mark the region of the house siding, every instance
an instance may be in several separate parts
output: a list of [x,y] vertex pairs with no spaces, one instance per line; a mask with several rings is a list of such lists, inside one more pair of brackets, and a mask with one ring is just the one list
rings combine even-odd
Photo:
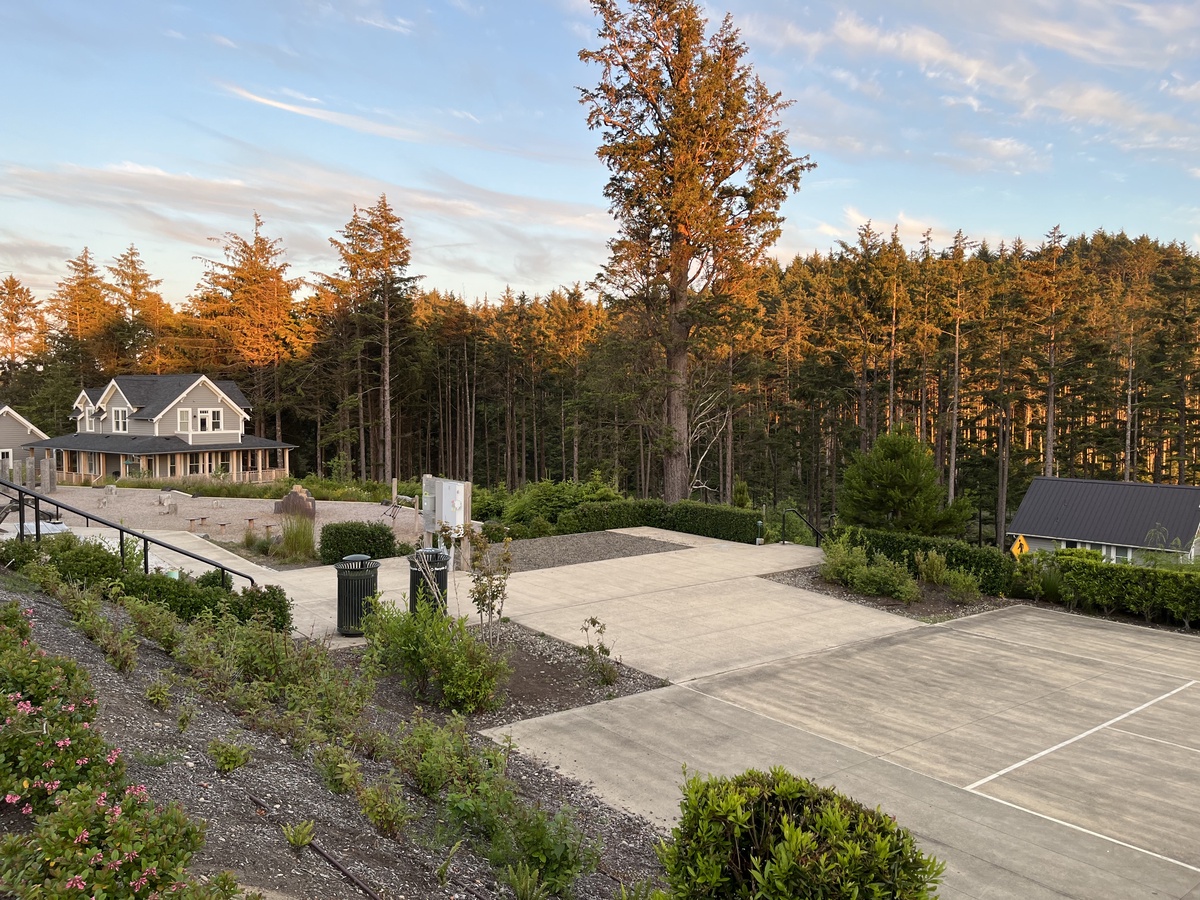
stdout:
[[7,416],[9,415],[0,416],[0,450],[8,450],[12,452],[13,458],[27,456],[27,452],[21,450],[22,445],[36,439],[37,435],[30,433],[23,425]]
[[[197,447],[230,442],[240,436],[242,427],[241,411],[223,399],[207,385],[197,384],[182,400],[170,407],[161,419],[160,434],[176,433]],[[221,409],[223,431],[196,432],[199,409]],[[178,412],[182,409],[189,410],[192,422],[192,430],[190,434],[178,431]]]

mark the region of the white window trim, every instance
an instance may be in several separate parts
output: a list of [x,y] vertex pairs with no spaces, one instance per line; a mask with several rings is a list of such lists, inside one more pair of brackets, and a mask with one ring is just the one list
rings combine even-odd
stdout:
[[[191,434],[191,409],[179,409],[177,412],[177,432],[181,434]],[[187,417],[185,422],[183,416]]]
[[[224,431],[225,418],[223,407],[197,408],[197,431],[203,433],[219,433]],[[212,427],[214,420],[214,414],[219,418],[221,427]]]
[[88,432],[95,432],[93,416],[96,409],[90,405],[84,409],[85,423],[85,430]]
[[114,433],[128,433],[129,427],[129,410],[122,408],[115,408],[111,410],[112,416],[112,428]]

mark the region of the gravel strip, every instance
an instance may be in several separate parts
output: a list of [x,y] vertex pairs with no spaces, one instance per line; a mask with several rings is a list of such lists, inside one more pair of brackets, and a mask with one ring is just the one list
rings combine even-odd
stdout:
[[688,549],[688,545],[610,531],[603,531],[528,539],[512,542],[512,572],[521,572],[619,558]]

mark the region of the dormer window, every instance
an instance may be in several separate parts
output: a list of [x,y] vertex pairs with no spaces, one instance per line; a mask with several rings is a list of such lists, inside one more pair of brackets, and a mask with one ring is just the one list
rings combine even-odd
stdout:
[[90,405],[84,409],[85,426],[86,432],[93,432],[95,425],[93,416],[95,412],[95,408]]
[[115,408],[111,410],[113,431],[119,433],[128,433],[128,420],[129,410],[122,408]]

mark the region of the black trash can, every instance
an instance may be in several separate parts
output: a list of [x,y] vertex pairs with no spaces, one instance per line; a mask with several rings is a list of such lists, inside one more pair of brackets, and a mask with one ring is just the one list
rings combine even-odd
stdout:
[[447,608],[447,594],[449,554],[444,550],[433,548],[426,548],[415,551],[410,557],[410,588],[409,592],[410,612],[416,613],[418,598],[424,596],[432,601],[430,587],[423,569],[427,567],[432,574],[437,587],[436,601],[444,613]]
[[344,557],[342,561],[334,564],[337,571],[338,592],[337,601],[337,632],[344,636],[362,636],[362,619],[370,610],[369,598],[377,592],[379,562],[362,553]]

